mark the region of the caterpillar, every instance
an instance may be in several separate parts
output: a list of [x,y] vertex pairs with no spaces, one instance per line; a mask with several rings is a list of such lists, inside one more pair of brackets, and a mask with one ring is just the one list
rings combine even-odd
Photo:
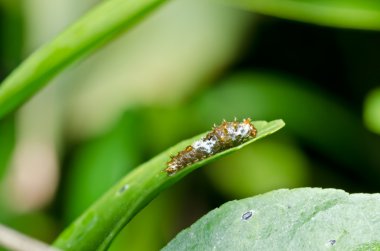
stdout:
[[256,137],[257,131],[249,117],[241,122],[236,121],[230,122],[224,121],[218,126],[214,126],[211,132],[210,132],[204,137],[196,141],[191,145],[187,146],[184,150],[180,151],[177,155],[171,157],[170,161],[167,162],[167,167],[164,171],[171,175],[184,168],[199,161],[207,158],[227,149],[237,146],[247,141],[248,139]]

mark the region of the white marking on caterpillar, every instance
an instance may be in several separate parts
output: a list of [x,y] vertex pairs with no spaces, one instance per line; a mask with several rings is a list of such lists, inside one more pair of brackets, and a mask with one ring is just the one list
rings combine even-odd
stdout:
[[238,121],[229,122],[223,121],[221,125],[217,126],[214,125],[214,129],[204,137],[196,141],[191,145],[187,146],[184,150],[180,151],[176,156],[171,157],[171,160],[167,163],[167,167],[164,171],[171,175],[184,168],[199,161],[209,157],[227,149],[237,146],[256,136],[257,131],[249,118],[242,121],[244,122],[236,122]]

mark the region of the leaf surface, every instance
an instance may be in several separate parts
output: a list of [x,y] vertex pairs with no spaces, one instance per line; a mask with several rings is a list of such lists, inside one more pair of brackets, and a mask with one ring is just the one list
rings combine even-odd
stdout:
[[261,195],[237,201],[231,201],[208,213],[189,228],[177,235],[163,250],[294,250],[380,250],[380,194],[349,194],[341,190],[313,188],[301,188],[291,190],[281,189]]

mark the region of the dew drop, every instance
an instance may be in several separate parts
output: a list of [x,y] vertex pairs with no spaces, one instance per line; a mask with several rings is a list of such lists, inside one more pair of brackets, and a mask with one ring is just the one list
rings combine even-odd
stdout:
[[336,240],[333,239],[328,241],[329,245],[333,246],[334,244],[335,246]]
[[247,211],[249,212],[245,212],[241,217],[242,220],[246,220],[250,219],[253,215],[253,211]]
[[124,186],[119,189],[118,194],[122,194],[124,192],[129,189],[129,184],[125,184]]

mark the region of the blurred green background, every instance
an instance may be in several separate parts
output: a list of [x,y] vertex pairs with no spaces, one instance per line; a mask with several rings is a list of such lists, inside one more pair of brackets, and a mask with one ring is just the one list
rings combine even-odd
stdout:
[[[133,168],[179,141],[208,130],[214,124],[226,119],[250,117],[254,120],[284,119],[288,125],[278,133],[196,172],[162,194],[133,219],[115,240],[110,250],[156,250],[162,247],[181,230],[212,209],[229,200],[244,198],[276,189],[311,186],[340,188],[350,192],[380,192],[380,59],[380,5],[369,1],[278,0],[264,1],[246,0],[238,7],[202,0],[172,0],[132,30],[84,60],[72,66],[15,113],[0,122],[0,222],[48,243],[108,188]],[[42,44],[48,41],[97,3],[93,0],[0,0],[0,78],[4,79],[19,63]]]

